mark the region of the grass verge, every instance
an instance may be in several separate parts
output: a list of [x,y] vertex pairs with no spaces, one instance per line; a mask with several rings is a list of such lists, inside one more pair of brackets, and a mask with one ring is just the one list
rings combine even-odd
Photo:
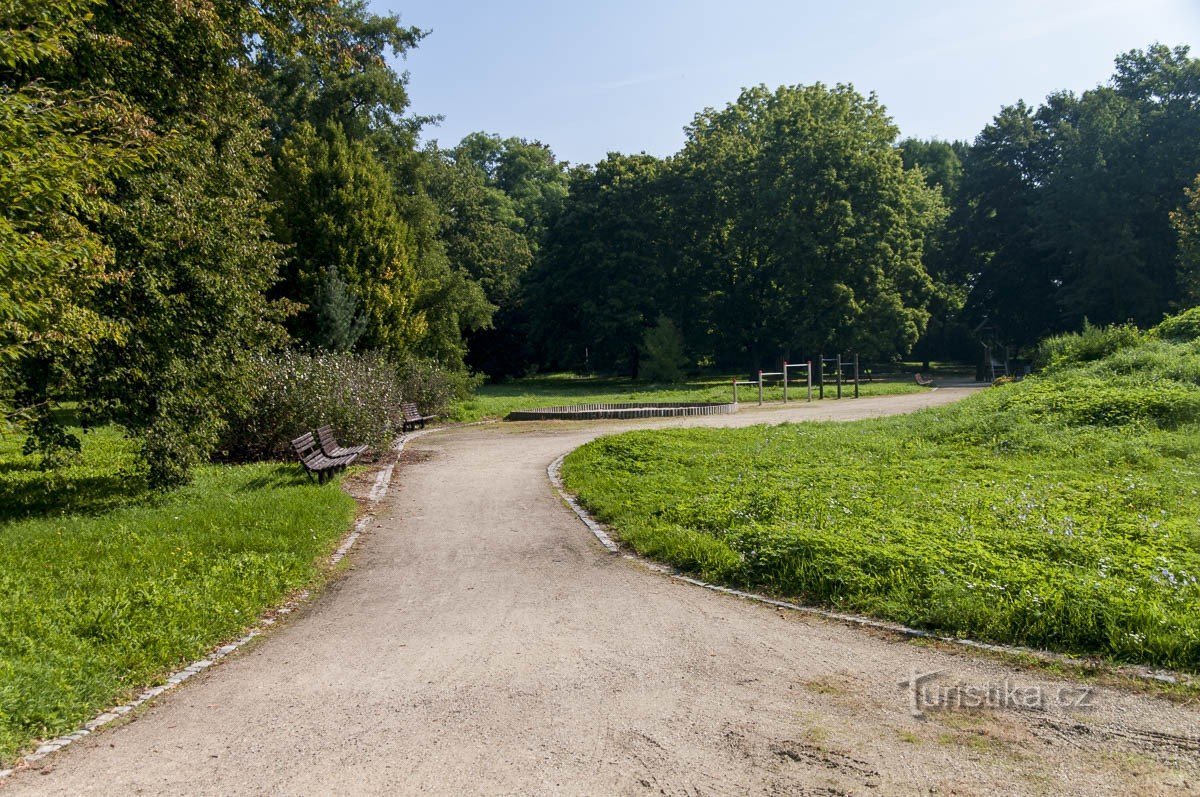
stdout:
[[584,504],[637,551],[712,580],[963,636],[1196,671],[1200,666],[1200,341],[1162,341],[1146,336],[1084,362],[1065,360],[1043,377],[985,392],[957,404],[908,416],[843,424],[797,424],[755,428],[642,431],[598,439],[567,456],[562,477]]
[[[481,386],[475,395],[454,405],[450,414],[451,421],[468,422],[489,418],[502,418],[512,411],[551,406],[562,406],[592,403],[641,402],[655,401],[672,402],[728,402],[732,400],[731,377],[707,377],[673,385],[649,383],[624,378],[579,376],[571,374],[558,374],[521,379],[501,384]],[[875,396],[918,392],[924,389],[909,380],[863,382],[860,391],[861,396]],[[740,387],[738,400],[744,404],[758,401],[756,388]],[[765,400],[782,401],[782,388],[777,386],[764,389]],[[789,397],[804,397],[804,388],[793,386],[789,388]],[[831,398],[834,390],[833,385],[826,385],[826,398]],[[843,387],[844,395],[852,395],[852,386]]]
[[0,770],[32,742],[72,730],[101,710],[234,636],[291,593],[320,579],[323,559],[347,529],[355,511],[354,501],[334,484],[319,487],[305,480],[297,468],[283,465],[217,466],[202,468],[191,486],[166,495],[148,492],[132,471],[132,444],[111,426],[87,433],[78,463],[59,471],[40,471],[32,459],[20,455],[20,440],[0,437]]

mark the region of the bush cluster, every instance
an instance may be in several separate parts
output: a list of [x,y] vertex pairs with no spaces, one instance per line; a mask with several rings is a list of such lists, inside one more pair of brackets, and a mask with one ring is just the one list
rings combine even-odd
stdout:
[[424,413],[441,413],[474,384],[471,377],[413,357],[397,364],[377,353],[360,354],[320,352],[316,353],[287,352],[257,360],[254,392],[243,409],[230,419],[221,450],[223,457],[237,461],[291,457],[290,440],[328,423],[342,444],[366,444],[373,455],[384,453],[401,429],[401,402],[415,401]]

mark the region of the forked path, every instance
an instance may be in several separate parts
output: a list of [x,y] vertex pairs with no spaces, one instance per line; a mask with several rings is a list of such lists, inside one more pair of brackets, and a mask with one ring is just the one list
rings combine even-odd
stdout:
[[[555,457],[598,435],[634,424],[551,424],[466,427],[414,440],[374,528],[361,540],[353,572],[322,595],[310,609],[256,646],[164,698],[133,722],[96,735],[43,762],[51,772],[19,772],[5,788],[11,793],[264,794],[382,793],[499,794],[1077,794],[1193,794],[1200,790],[1200,712],[1156,698],[1101,688],[1091,698],[1094,709],[942,711],[915,718],[901,682],[915,672],[943,670],[946,684],[1039,686],[1052,695],[1071,682],[1017,669],[983,655],[932,647],[707,591],[675,580],[605,551],[551,489],[544,469]],[[916,396],[864,399],[688,420],[702,425],[738,425],[808,419],[844,419],[906,411],[959,398],[961,391],[946,389]]]

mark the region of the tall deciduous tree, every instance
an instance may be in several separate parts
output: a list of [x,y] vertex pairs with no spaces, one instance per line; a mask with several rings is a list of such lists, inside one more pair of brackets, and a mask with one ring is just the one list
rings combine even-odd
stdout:
[[690,282],[704,287],[706,295],[698,304],[716,361],[732,366],[760,365],[803,352],[852,349],[873,357],[908,351],[925,328],[933,285],[921,262],[927,232],[945,216],[939,193],[927,187],[917,173],[905,170],[895,146],[897,130],[875,97],[864,97],[848,86],[827,87],[820,85],[749,89],[724,109],[704,111],[688,129],[688,140],[680,157],[685,201],[679,224],[689,235],[683,247],[690,264]]
[[0,375],[7,371],[8,379],[0,379],[0,423],[7,417],[5,393],[15,389],[17,403],[27,405],[25,418],[34,420],[32,439],[43,441],[48,452],[73,444],[54,426],[47,402],[55,380],[65,374],[67,361],[76,362],[100,342],[121,336],[122,329],[97,311],[91,300],[97,289],[118,276],[111,272],[112,248],[94,229],[97,220],[113,210],[112,197],[115,181],[143,164],[154,152],[147,119],[118,94],[49,82],[43,78],[71,59],[92,20],[93,0],[21,0],[7,3],[0,12]]
[[649,155],[628,156],[612,154],[595,166],[574,168],[571,177],[571,191],[565,208],[550,229],[529,288],[532,335],[542,348],[542,360],[555,367],[621,369],[637,376],[643,331],[670,309],[669,294],[674,289],[681,300],[693,286],[672,282],[672,270],[677,260],[668,246],[667,200],[664,162]]

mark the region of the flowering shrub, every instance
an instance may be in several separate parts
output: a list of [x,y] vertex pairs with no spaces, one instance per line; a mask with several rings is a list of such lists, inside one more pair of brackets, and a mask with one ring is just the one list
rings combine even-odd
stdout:
[[412,358],[397,365],[379,354],[287,352],[257,361],[253,393],[245,408],[231,418],[221,452],[223,457],[234,461],[292,457],[290,440],[328,423],[341,444],[366,444],[375,456],[385,452],[401,429],[400,403],[414,400],[424,413],[443,413],[450,402],[474,385],[470,376],[446,370],[432,362]]

